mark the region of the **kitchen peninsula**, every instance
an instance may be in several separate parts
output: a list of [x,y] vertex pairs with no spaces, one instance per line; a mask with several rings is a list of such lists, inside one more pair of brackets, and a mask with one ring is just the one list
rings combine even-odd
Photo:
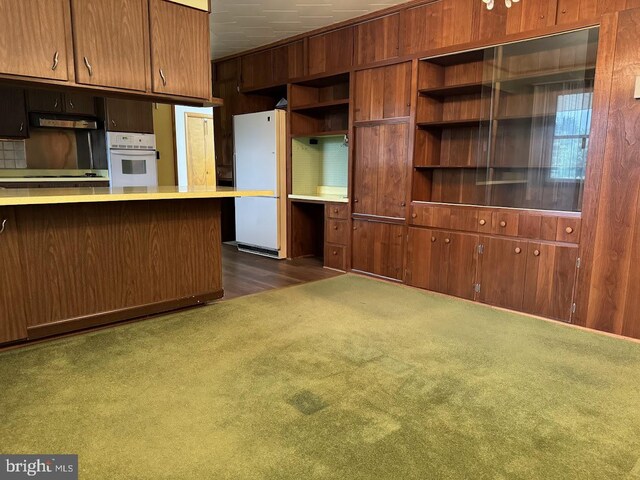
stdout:
[[26,341],[201,304],[223,297],[221,274],[220,201],[225,198],[273,195],[268,191],[241,191],[228,187],[171,187],[136,188],[0,189],[0,256],[3,268],[0,272],[0,343]]

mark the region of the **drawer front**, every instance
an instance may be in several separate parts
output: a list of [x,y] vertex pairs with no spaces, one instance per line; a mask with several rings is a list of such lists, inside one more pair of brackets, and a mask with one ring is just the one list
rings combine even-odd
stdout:
[[329,203],[326,206],[326,217],[336,219],[348,220],[349,216],[348,204]]
[[339,270],[346,271],[346,246],[332,244],[326,243],[324,251],[324,265],[325,267]]
[[349,237],[348,234],[348,221],[342,220],[328,219],[326,223],[327,227],[326,234],[326,242],[341,245],[347,245]]
[[558,241],[572,243],[579,243],[581,231],[581,218],[562,217],[558,218],[556,235],[555,240]]

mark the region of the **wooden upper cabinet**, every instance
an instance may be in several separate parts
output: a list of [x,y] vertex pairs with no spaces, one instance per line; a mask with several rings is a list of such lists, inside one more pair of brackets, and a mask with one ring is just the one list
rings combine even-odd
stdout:
[[640,7],[640,0],[557,0],[557,24],[563,24],[581,21],[598,21],[605,14],[628,9]]
[[510,34],[539,29],[555,25],[558,0],[531,0],[527,1],[521,1],[517,3],[513,3],[511,8],[507,11],[506,26],[506,34]]
[[356,25],[355,30],[355,65],[364,65],[398,57],[399,53],[399,22],[400,14],[397,13]]
[[108,98],[105,101],[107,131],[139,133],[154,133],[152,103],[147,101],[141,101],[128,99]]
[[71,53],[71,33],[69,24],[70,16],[68,0],[0,0],[0,14],[2,18],[2,26],[0,30],[0,73],[6,74],[66,81],[70,79],[68,64],[68,57]]
[[211,76],[209,26],[209,13],[162,0],[150,0],[151,59],[152,75],[152,91],[158,93],[206,99],[211,98]]
[[84,84],[144,91],[147,86],[147,71],[146,53],[149,49],[147,0],[72,0],[72,10],[76,74],[77,81]]
[[[23,138],[28,137],[28,126],[27,111],[25,101],[25,93],[23,89],[6,86],[0,86],[0,137]],[[0,234],[0,240],[3,238]]]
[[410,61],[400,64],[357,71],[355,75],[354,121],[366,121],[409,116],[411,104],[411,81],[412,65]]
[[305,73],[304,40],[300,40],[286,45],[274,48],[272,52],[273,72],[273,84],[285,84],[289,81],[296,78],[303,77]]
[[308,42],[308,74],[311,75],[336,73],[348,70],[353,64],[354,40],[354,27],[346,27],[334,31],[309,37]]
[[271,85],[273,82],[272,50],[266,50],[243,56],[241,60],[241,84],[243,89],[251,89]]
[[419,6],[407,9],[405,12],[404,25],[400,33],[400,49],[403,55],[409,55],[422,52],[442,46],[442,30],[443,0],[439,0],[434,2]]

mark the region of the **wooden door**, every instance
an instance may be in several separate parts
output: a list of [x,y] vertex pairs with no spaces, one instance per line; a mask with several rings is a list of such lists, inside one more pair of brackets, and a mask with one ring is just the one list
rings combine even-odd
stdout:
[[402,64],[357,71],[355,75],[354,116],[355,121],[367,121],[410,116],[411,103],[411,81],[412,65],[410,61]]
[[22,277],[23,268],[20,263],[17,226],[13,209],[5,207],[0,207],[0,258],[2,258],[2,267],[0,271],[0,344],[27,338],[27,324],[24,298],[26,294],[26,286]]
[[407,9],[404,13],[404,26],[400,32],[400,50],[403,55],[410,55],[436,48],[441,47],[443,43],[443,26],[442,22],[443,12],[443,0],[437,0],[433,2]]
[[445,255],[444,233],[440,231],[410,227],[408,230],[406,282],[410,285],[421,288],[446,294],[447,286],[447,277],[449,260]]
[[139,133],[154,133],[153,126],[153,120],[152,103],[147,101],[143,101],[114,98],[106,98],[106,119],[108,131]]
[[408,124],[385,124],[360,127],[356,128],[356,136],[354,170],[354,212],[365,214],[397,218],[404,218],[406,207],[406,183],[408,152]]
[[69,20],[69,7],[68,0],[0,0],[0,14],[2,18],[2,26],[0,30],[0,73],[14,75],[45,78],[64,81],[69,80],[68,55],[71,55],[71,30]]
[[400,14],[397,13],[360,24],[355,27],[355,65],[364,65],[397,57],[399,54],[399,23]]
[[152,80],[153,92],[206,99],[211,98],[211,76],[209,26],[209,13],[162,0],[150,0],[151,52]]
[[146,59],[149,44],[148,35],[148,16],[146,0],[72,0],[73,26],[75,49],[76,78],[79,83],[144,91],[147,86],[148,69]]
[[188,186],[216,186],[214,141],[213,130],[213,116],[187,112],[185,115],[186,155]]
[[29,90],[27,93],[29,112],[48,113],[60,113],[64,111],[63,93],[59,92],[47,90]]
[[67,113],[81,115],[96,115],[96,100],[94,96],[89,95],[82,93],[68,92],[64,94],[64,109]]
[[443,241],[445,252],[441,257],[447,259],[447,285],[444,293],[462,298],[470,299],[474,299],[475,295],[475,290],[479,237],[475,235],[461,233],[445,232]]
[[555,25],[558,0],[530,0],[526,2],[522,1],[517,3],[513,3],[511,8],[507,10],[506,27],[506,34],[511,34],[544,28]]
[[523,310],[536,315],[568,321],[570,320],[573,301],[573,294],[576,275],[576,264],[578,256],[578,246],[567,246],[530,242],[528,246],[527,255]]
[[273,83],[277,85],[285,85],[289,81],[301,77],[305,75],[305,67],[304,40],[300,40],[272,49],[272,69]]
[[19,88],[0,86],[0,137],[21,138],[27,137],[28,129],[28,124],[24,90]]
[[403,276],[404,234],[404,225],[355,220],[353,224],[353,248],[352,269],[402,281]]
[[523,296],[525,281],[527,253],[527,241],[502,239],[489,237],[481,237],[480,242],[483,246],[483,252],[480,256],[480,292],[478,298],[481,302],[496,306],[517,310],[521,310],[523,305]]
[[241,59],[241,82],[243,89],[250,89],[269,85],[273,83],[274,74],[273,76],[272,50],[263,51],[243,56]]
[[308,74],[313,75],[325,73],[335,73],[347,70],[352,66],[353,62],[354,32],[353,26],[340,29],[308,38]]

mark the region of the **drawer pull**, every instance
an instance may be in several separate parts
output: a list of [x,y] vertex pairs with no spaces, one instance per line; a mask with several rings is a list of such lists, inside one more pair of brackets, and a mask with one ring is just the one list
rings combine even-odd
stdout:
[[93,73],[92,65],[90,63],[87,57],[83,57],[84,63],[88,71],[89,76],[92,77]]
[[0,224],[0,234],[4,233],[7,222],[7,219],[3,219],[1,223]]
[[503,228],[506,227],[507,224],[506,221],[502,220],[504,221],[500,221],[499,225]]
[[417,218],[418,214],[417,216],[417,213],[412,213],[412,218]]
[[540,251],[536,249],[533,253],[536,257],[540,255]]
[[59,62],[59,52],[57,51],[55,51],[53,59],[53,63],[51,67],[51,70],[54,71],[57,69]]
[[164,87],[165,85],[166,87],[167,83],[166,76],[165,75],[162,68],[160,68],[159,71],[162,81]]
[[572,234],[574,231],[572,227],[567,227],[565,230],[566,233],[568,234]]
[[404,202],[401,202],[401,206],[404,207],[406,206],[406,202],[402,201]]
[[334,214],[338,214],[339,211],[338,208],[334,208],[333,211]]
[[449,238],[445,238],[444,242],[446,243],[444,244],[449,244],[451,241]]
[[482,226],[486,225],[486,220],[482,219],[479,222],[480,225]]
[[356,199],[358,198],[354,199],[354,203],[358,203],[358,199]]
[[516,247],[514,251],[515,251],[516,254],[520,254],[522,250],[521,249],[520,247]]

